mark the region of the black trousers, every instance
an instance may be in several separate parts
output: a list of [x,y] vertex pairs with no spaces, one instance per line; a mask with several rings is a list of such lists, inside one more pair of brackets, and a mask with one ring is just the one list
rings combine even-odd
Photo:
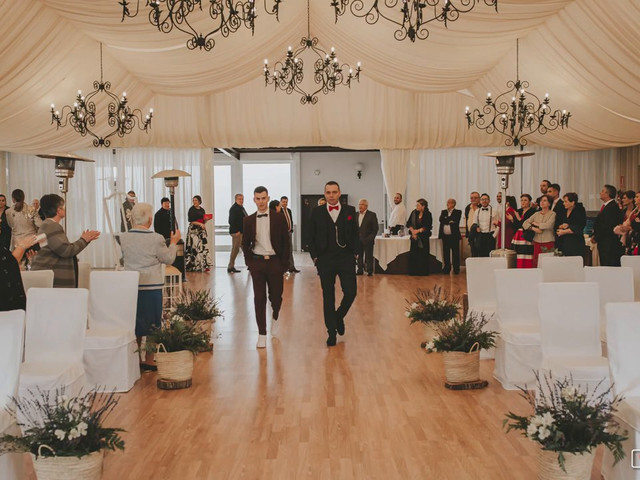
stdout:
[[443,252],[444,262],[443,269],[444,273],[450,273],[452,266],[455,273],[459,273],[460,267],[460,238],[454,238],[450,235],[443,235],[442,241],[443,243]]
[[374,241],[366,242],[359,241],[359,254],[357,262],[357,269],[359,273],[363,273],[363,265],[366,269],[367,273],[373,273],[374,264],[373,255]]
[[[318,274],[320,278],[323,298],[323,309],[325,325],[329,335],[335,335],[338,321],[343,320],[355,299],[357,292],[357,285],[355,271],[355,263],[354,258],[351,254],[347,254],[325,258],[319,257],[317,261]],[[340,278],[340,283],[343,294],[343,297],[337,309],[336,307],[335,288],[336,277]]]
[[477,257],[489,257],[491,251],[495,249],[495,239],[492,233],[478,233],[478,238],[476,239],[477,245]]
[[600,265],[603,266],[621,266],[621,261],[620,261],[623,251],[622,245],[617,237],[608,237],[603,239],[602,239],[597,243]]

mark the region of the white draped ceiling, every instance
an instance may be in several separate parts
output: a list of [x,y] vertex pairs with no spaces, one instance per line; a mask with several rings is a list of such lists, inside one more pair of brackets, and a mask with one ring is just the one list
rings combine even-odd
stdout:
[[[371,26],[347,12],[336,24],[329,0],[311,0],[311,32],[326,50],[335,45],[341,62],[363,61],[361,84],[328,96],[322,96],[316,106],[300,105],[299,98],[265,88],[261,74],[264,57],[272,62],[283,57],[288,45],[296,45],[306,32],[306,1],[283,0],[279,23],[260,9],[254,38],[245,29],[227,38],[216,37],[216,48],[210,52],[186,50],[183,33],[161,34],[148,23],[145,12],[122,23],[118,0],[27,0],[2,3],[3,19],[0,38],[0,150],[31,152],[54,150],[74,150],[90,146],[90,139],[80,137],[69,128],[58,131],[50,123],[50,104],[71,104],[78,88],[90,92],[93,81],[99,78],[99,41],[104,43],[104,76],[118,95],[125,89],[132,105],[156,110],[150,135],[139,132],[113,142],[115,146],[142,146],[190,148],[331,145],[349,148],[412,149],[501,145],[502,140],[466,126],[464,106],[481,106],[487,91],[502,92],[515,76],[515,42],[520,37],[520,76],[540,98],[548,91],[554,108],[567,108],[573,115],[568,129],[532,138],[532,143],[567,150],[586,150],[640,143],[640,4],[637,0],[499,0],[499,14],[480,1],[474,10],[446,28],[434,24],[429,39],[414,43],[393,40],[393,27],[383,22]],[[105,111],[104,103],[98,103],[98,111]]]

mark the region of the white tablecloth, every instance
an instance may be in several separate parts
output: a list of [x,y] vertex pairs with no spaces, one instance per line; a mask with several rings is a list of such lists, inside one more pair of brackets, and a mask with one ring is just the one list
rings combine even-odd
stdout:
[[[387,238],[378,235],[375,240],[373,258],[377,259],[380,266],[383,270],[387,269],[388,264],[392,262],[397,256],[410,251],[410,236],[406,236],[402,237],[394,236]],[[442,253],[442,244],[437,237],[430,237],[430,254],[434,256],[438,261],[442,262],[443,258]]]

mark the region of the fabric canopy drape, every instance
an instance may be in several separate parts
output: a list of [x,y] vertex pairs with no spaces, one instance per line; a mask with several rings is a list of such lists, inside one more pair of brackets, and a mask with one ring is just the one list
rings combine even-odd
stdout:
[[393,198],[396,193],[401,193],[404,198],[407,188],[407,178],[409,166],[412,158],[416,158],[419,151],[411,150],[381,150],[381,163],[385,187],[389,206],[393,207]]

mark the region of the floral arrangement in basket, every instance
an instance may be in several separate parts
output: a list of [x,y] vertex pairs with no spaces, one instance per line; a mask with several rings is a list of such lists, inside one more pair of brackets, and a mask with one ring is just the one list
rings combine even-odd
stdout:
[[435,325],[436,334],[432,340],[425,345],[425,347],[428,353],[439,352],[469,352],[484,349],[488,349],[495,346],[495,339],[498,333],[494,331],[484,330],[489,318],[484,314],[471,311],[466,317],[458,317],[449,322],[442,322]]
[[418,322],[425,323],[436,323],[451,320],[457,317],[461,308],[461,297],[452,295],[440,286],[436,286],[430,290],[418,289],[414,294],[414,301],[405,300],[408,305],[405,312],[406,317],[410,319],[411,324]]
[[195,323],[187,322],[181,317],[174,314],[171,318],[163,320],[161,327],[153,327],[146,340],[145,349],[148,352],[156,353],[161,345],[165,352],[189,351],[195,354],[208,349],[210,340],[210,333],[199,330]]
[[107,393],[96,388],[72,398],[66,396],[64,387],[51,392],[38,389],[21,398],[12,397],[7,411],[15,418],[22,430],[22,435],[12,435],[6,434],[0,437],[0,455],[6,453],[22,453],[29,452],[37,457],[82,457],[104,449],[114,450],[124,450],[124,442],[119,434],[123,429],[105,427],[103,423],[118,403],[113,392]]
[[178,297],[175,305],[171,313],[195,322],[203,320],[213,320],[217,317],[221,317],[223,313],[219,307],[219,300],[213,298],[211,294],[210,290],[193,290],[185,289]]
[[599,383],[592,393],[574,385],[572,378],[554,379],[550,374],[541,377],[536,372],[537,394],[520,387],[521,396],[525,398],[533,408],[534,414],[524,417],[511,412],[507,413],[503,424],[508,426],[506,431],[519,430],[526,437],[540,444],[542,450],[558,452],[557,458],[559,465],[565,473],[565,453],[583,454],[589,453],[603,443],[614,455],[614,464],[624,458],[625,454],[621,443],[627,439],[625,431],[621,433],[619,424],[615,420],[614,415],[622,398],[618,396],[611,398],[611,388],[599,393]]

